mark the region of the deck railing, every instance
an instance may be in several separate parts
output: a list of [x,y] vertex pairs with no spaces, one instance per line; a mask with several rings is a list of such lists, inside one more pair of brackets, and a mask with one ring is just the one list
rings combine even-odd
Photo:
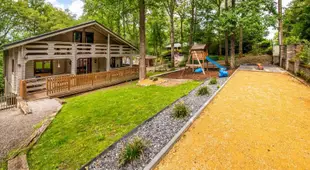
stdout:
[[1,93],[0,94],[0,110],[8,109],[12,108],[17,107],[17,95],[12,93],[7,94]]
[[[81,43],[63,42],[45,41],[39,41],[34,43],[25,45],[24,48],[25,55],[30,59],[40,57],[43,59],[47,56],[51,56],[61,58],[69,58],[73,56],[74,55],[80,55],[84,57],[87,56],[94,57],[98,56],[107,55],[108,48],[107,44],[103,44]],[[131,48],[127,45],[110,44],[110,52],[111,56],[127,56],[132,55],[132,53]]]
[[130,80],[137,79],[138,77],[138,67],[129,67],[127,68],[122,68],[105,72],[94,73],[78,75],[71,75],[56,77],[48,77],[46,80],[46,87],[47,95],[55,97],[56,96],[64,96],[85,91],[112,85],[116,84]]

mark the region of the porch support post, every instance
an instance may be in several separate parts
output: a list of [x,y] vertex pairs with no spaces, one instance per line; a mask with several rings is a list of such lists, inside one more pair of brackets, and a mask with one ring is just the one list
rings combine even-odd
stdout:
[[106,70],[109,71],[110,69],[110,34],[108,34],[107,41],[107,55]]
[[[25,77],[24,72],[25,74],[24,68],[25,70],[25,64],[23,56],[23,46],[19,47],[15,50],[18,50],[18,55],[16,57],[17,60],[15,61],[15,65],[14,67],[16,68],[15,79],[16,83],[15,81],[16,87],[16,92],[18,95],[20,91],[19,87],[20,89],[20,80],[24,79]],[[14,54],[15,56],[15,53]]]
[[133,65],[133,50],[131,50],[130,61],[130,67],[134,66]]
[[76,53],[76,43],[73,43],[73,55],[71,59],[71,74],[75,74],[74,75],[76,74],[76,68],[77,66],[76,62],[77,64]]

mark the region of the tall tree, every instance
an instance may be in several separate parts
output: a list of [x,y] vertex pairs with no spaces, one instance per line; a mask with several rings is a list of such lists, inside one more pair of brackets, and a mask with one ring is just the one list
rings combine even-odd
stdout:
[[139,0],[139,18],[139,22],[140,40],[140,53],[139,70],[139,79],[140,81],[145,79],[146,78],[146,74],[145,57],[146,53],[145,38],[145,1],[143,0]]
[[278,25],[279,23],[278,30],[278,36],[279,36],[278,38],[280,50],[279,49],[280,63],[280,67],[282,64],[282,58],[283,46],[282,48],[283,44],[283,32],[282,17],[282,0],[278,0]]
[[195,16],[195,0],[190,0],[191,4],[191,14],[190,25],[190,29],[189,42],[189,46],[192,46],[193,44],[193,36],[194,32]]
[[[231,58],[230,67],[234,69],[235,67],[235,34],[233,29],[230,37],[231,45]],[[233,13],[235,9],[235,0],[231,0],[232,4],[232,8],[231,6]]]
[[180,19],[180,39],[181,49],[183,49],[184,37],[183,31],[184,29],[184,21],[186,17],[187,11],[186,12],[187,8],[187,1],[185,0],[178,0],[177,3],[177,7],[176,12],[178,15]]
[[176,4],[175,0],[164,0],[163,3],[166,9],[169,16],[170,26],[170,36],[171,52],[171,64],[173,68],[174,66],[174,42],[175,44],[174,35],[174,20],[175,4]]
[[[229,45],[228,37],[228,33],[229,32],[225,31],[225,65],[228,65],[229,64],[228,59]],[[225,11],[229,10],[228,9],[228,0],[225,0]]]

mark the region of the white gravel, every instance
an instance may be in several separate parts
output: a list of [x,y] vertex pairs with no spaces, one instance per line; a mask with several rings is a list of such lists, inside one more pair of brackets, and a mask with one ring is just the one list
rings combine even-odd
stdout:
[[[209,80],[207,80],[202,84],[196,88],[187,95],[179,99],[171,105],[167,107],[153,117],[148,120],[142,124],[118,141],[112,145],[103,152],[84,167],[82,168],[95,169],[143,169],[156,155],[173,137],[184,125],[193,115],[194,113],[198,111],[209,98],[218,90],[217,86],[219,85],[223,85],[227,78],[220,78],[217,85],[209,85]],[[147,142],[147,149],[145,149],[143,156],[129,164],[123,167],[118,167],[119,154],[126,143],[136,137],[142,138],[142,139]],[[171,115],[174,105],[179,102],[184,102],[190,110],[191,112],[190,116],[189,116],[184,119],[174,119]],[[207,96],[197,96],[196,94],[199,87],[208,85],[212,93]]]

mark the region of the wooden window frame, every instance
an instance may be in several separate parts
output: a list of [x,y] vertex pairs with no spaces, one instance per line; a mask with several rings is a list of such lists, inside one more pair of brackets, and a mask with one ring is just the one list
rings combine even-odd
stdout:
[[[72,37],[73,35],[73,42],[77,43],[82,43],[83,39],[83,33],[80,31],[74,31]],[[79,42],[76,41],[75,37],[75,33],[79,33],[81,35],[80,40]]]
[[[37,75],[41,76],[42,75],[47,75],[51,74],[52,76],[53,72],[53,60],[35,60],[34,63],[34,75],[36,76]],[[49,61],[50,63],[50,72],[45,72],[43,71],[39,73],[37,73],[36,64],[36,62],[42,62],[42,70],[44,70],[44,63],[45,61]]]

